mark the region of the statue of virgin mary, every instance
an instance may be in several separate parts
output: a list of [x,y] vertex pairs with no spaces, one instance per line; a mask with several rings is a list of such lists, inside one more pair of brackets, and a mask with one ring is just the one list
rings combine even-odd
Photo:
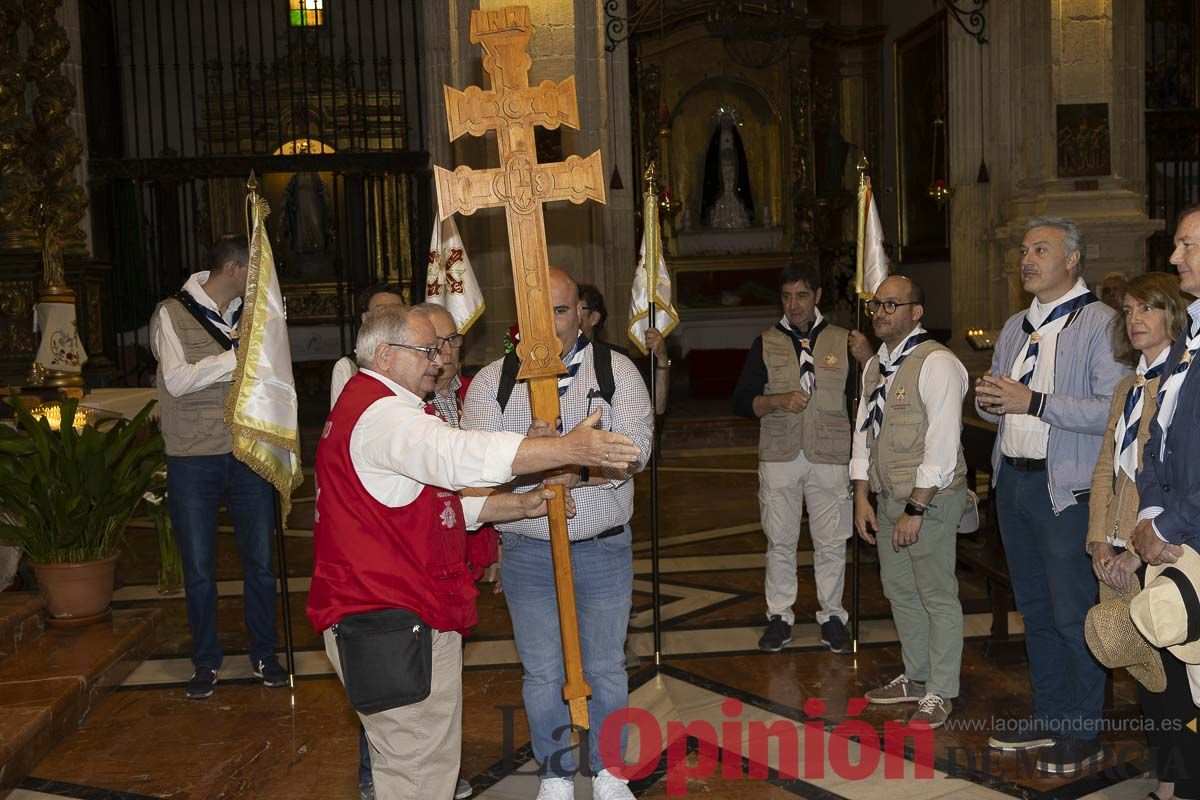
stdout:
[[706,155],[702,192],[701,221],[703,226],[712,229],[742,229],[750,227],[754,208],[744,147],[733,118],[729,113],[722,113],[719,123],[711,136]]

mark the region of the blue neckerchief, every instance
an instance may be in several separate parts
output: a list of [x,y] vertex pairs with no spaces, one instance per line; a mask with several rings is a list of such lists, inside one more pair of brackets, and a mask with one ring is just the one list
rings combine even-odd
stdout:
[[887,397],[887,379],[896,373],[903,362],[917,346],[934,338],[928,331],[923,331],[919,334],[910,336],[903,345],[903,349],[890,365],[885,367],[881,357],[879,361],[880,376],[876,386],[870,396],[868,413],[860,430],[865,431],[872,427],[875,437],[879,435],[882,425],[884,409]]
[[1042,323],[1035,328],[1029,321],[1027,314],[1022,323],[1022,329],[1030,338],[1023,362],[1023,373],[1019,379],[1022,384],[1028,386],[1032,379],[1039,350],[1040,337],[1037,332],[1064,316],[1072,314],[1093,302],[1098,302],[1099,298],[1090,291],[1062,303],[1055,307]]

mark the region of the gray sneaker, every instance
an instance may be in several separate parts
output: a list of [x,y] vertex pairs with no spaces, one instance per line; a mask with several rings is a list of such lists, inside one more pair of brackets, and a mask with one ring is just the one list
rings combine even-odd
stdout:
[[909,680],[905,675],[901,674],[885,685],[868,691],[865,695],[869,702],[875,704],[886,704],[915,703],[920,702],[925,695],[925,684]]
[[932,693],[926,693],[919,701],[918,710],[909,718],[909,725],[922,722],[935,729],[942,726],[952,710],[952,702]]

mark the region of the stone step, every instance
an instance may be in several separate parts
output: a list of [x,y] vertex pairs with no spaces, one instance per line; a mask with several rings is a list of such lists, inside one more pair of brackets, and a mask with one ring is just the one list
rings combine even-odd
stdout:
[[0,662],[0,797],[22,779],[58,742],[71,734],[85,718],[101,694],[120,684],[150,653],[162,613],[159,609],[115,609],[109,621],[84,627],[61,629],[47,627],[38,638],[23,644],[14,654]]
[[0,661],[12,656],[20,649],[36,640],[43,633],[45,616],[41,613],[45,603],[37,592],[13,592],[0,592]]

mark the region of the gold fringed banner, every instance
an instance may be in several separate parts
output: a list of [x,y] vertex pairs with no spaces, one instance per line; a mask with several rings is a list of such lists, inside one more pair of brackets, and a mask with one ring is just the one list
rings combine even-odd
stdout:
[[232,432],[234,456],[276,487],[280,495],[284,524],[290,511],[292,493],[303,481],[299,455],[298,408],[282,294],[265,223],[270,210],[267,201],[257,194],[253,173],[248,184],[249,270],[239,333],[237,361],[226,409],[226,422]]

